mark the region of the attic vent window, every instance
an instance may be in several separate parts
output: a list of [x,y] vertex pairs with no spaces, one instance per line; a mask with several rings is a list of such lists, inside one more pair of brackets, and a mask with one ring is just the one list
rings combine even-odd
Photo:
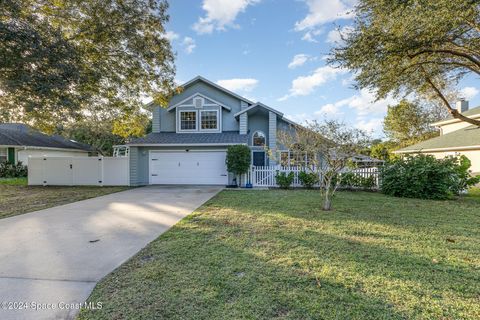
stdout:
[[193,103],[195,107],[196,108],[202,108],[204,104],[204,99],[200,97],[197,97],[193,99]]

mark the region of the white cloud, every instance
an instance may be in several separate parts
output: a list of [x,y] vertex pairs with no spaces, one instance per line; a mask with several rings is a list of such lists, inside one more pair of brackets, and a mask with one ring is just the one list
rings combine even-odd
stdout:
[[340,29],[334,29],[330,31],[327,35],[326,43],[330,43],[335,44],[341,44],[343,41],[341,36],[345,37],[354,30],[353,27],[349,26],[345,26]]
[[479,90],[474,87],[466,87],[462,89],[461,88],[460,93],[461,97],[467,100],[470,100],[476,96],[479,92]]
[[289,62],[288,68],[293,69],[297,67],[301,66],[307,62],[311,57],[309,55],[305,54],[299,54],[295,55],[290,63]]
[[381,133],[383,125],[383,119],[381,118],[374,118],[370,119],[357,119],[355,126],[357,128],[366,131],[370,133],[374,132],[375,133]]
[[335,104],[329,103],[331,104],[327,104],[321,107],[319,111],[317,111],[313,114],[318,115],[338,115],[342,113],[338,110],[341,106],[340,104],[336,103]]
[[235,78],[233,79],[229,79],[221,80],[217,81],[217,84],[229,90],[234,91],[250,92],[251,91],[257,86],[259,82],[257,79],[249,78]]
[[304,123],[307,121],[309,121],[313,120],[312,115],[307,113],[303,113],[299,114],[286,114],[285,117],[299,124]]
[[295,122],[300,123],[304,123],[308,121],[315,121],[313,120],[321,121],[326,118],[331,117],[338,117],[344,114],[340,109],[342,103],[341,101],[336,103],[330,103],[322,106],[319,110],[312,113],[305,113],[289,115],[285,115],[286,117]]
[[182,44],[184,47],[185,51],[187,54],[191,54],[196,47],[196,44],[194,39],[190,37],[185,37],[182,43]]
[[315,89],[330,80],[334,80],[337,76],[347,73],[347,70],[338,68],[334,68],[329,66],[325,66],[317,69],[310,75],[306,76],[302,76],[298,77],[292,81],[292,84],[288,94],[278,99],[279,101],[283,101],[293,96],[303,96],[311,94]]
[[345,108],[353,109],[357,110],[353,116],[357,115],[353,124],[355,127],[366,131],[375,133],[377,135],[382,135],[383,117],[387,109],[387,106],[399,102],[392,98],[383,99],[375,102],[375,94],[367,90],[360,90],[358,93],[350,97],[331,103],[324,105],[318,110],[309,114],[305,113],[293,115],[287,115],[288,118],[300,123],[313,120],[321,120],[326,117],[331,117],[338,118],[347,114]]
[[352,10],[354,1],[348,0],[305,0],[309,10],[307,15],[303,20],[295,22],[295,31],[301,31],[310,30],[329,22],[339,19],[348,19],[352,17]]
[[245,11],[248,6],[258,3],[261,0],[230,0],[226,1],[222,0],[203,0],[202,8],[206,11],[206,15],[203,17],[199,17],[199,20],[193,25],[193,29],[200,34],[212,33],[215,30],[225,31],[227,27],[237,27],[234,22],[238,14]]
[[171,41],[175,40],[179,38],[179,34],[178,34],[173,31],[166,31],[164,37],[170,41]]
[[392,105],[398,103],[398,101],[390,97],[376,101],[375,93],[366,89],[362,89],[359,93],[352,96],[344,100],[344,104],[357,111],[358,116],[364,116],[372,114],[382,114],[386,112],[388,105]]
[[307,31],[303,36],[301,39],[305,41],[316,43],[318,42],[315,37],[323,33],[323,30],[321,29],[317,29],[315,30]]

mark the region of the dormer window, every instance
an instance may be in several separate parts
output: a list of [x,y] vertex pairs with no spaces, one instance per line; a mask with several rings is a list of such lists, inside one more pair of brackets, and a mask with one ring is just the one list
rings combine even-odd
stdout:
[[185,131],[193,131],[197,130],[197,112],[195,111],[180,111],[180,130]]
[[260,131],[255,131],[253,135],[253,146],[265,146],[266,142],[266,137],[264,133]]
[[207,111],[201,111],[200,114],[201,130],[218,130],[218,111],[216,110],[209,110]]

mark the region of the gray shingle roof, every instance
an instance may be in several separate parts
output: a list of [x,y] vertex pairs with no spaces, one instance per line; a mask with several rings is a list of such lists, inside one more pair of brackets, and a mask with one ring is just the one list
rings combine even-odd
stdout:
[[33,129],[26,125],[14,123],[6,123],[4,124],[0,124],[0,145],[9,146],[19,146],[36,147],[57,148],[91,151],[92,147],[66,139],[60,136],[56,135],[49,136]]
[[457,130],[450,133],[439,136],[395,151],[401,153],[405,153],[412,152],[422,150],[441,149],[450,148],[452,149],[476,146],[480,145],[480,128],[472,125],[463,129]]
[[207,144],[222,144],[226,145],[231,144],[246,144],[248,141],[248,135],[245,134],[241,135],[236,131],[230,131],[232,132],[212,133],[177,133],[173,132],[151,133],[144,137],[135,139],[128,143],[129,145],[146,144],[169,144],[184,145]]

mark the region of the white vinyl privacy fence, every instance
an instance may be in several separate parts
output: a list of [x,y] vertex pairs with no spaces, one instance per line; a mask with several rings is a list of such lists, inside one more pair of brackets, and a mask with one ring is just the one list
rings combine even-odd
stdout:
[[[252,166],[245,176],[242,180],[248,183],[251,183],[253,187],[278,187],[276,180],[277,173],[282,172],[288,173],[293,172],[294,174],[294,179],[291,187],[302,187],[299,177],[299,173],[303,171],[311,172],[304,168],[296,166],[287,167],[281,166]],[[380,185],[379,176],[379,171],[378,167],[365,167],[367,168],[345,169],[344,173],[352,173],[358,177],[367,178],[373,177],[374,182],[374,189],[378,189]]]
[[79,185],[104,186],[116,186],[129,185],[129,166],[128,157],[34,157],[30,157],[28,165],[28,185],[64,185],[68,186]]

